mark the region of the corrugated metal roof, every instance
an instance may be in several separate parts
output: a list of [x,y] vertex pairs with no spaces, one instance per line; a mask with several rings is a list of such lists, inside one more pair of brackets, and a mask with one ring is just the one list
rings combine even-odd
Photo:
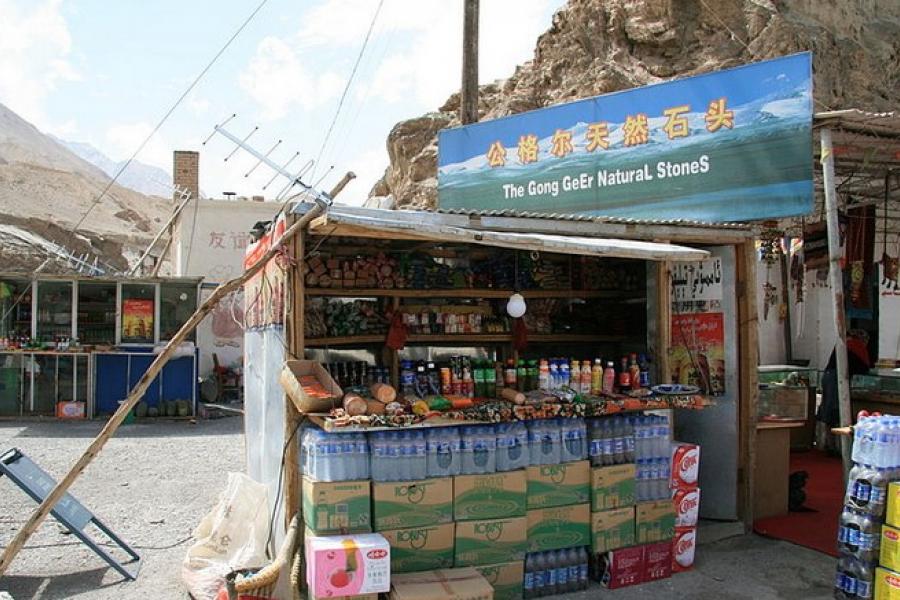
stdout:
[[686,219],[664,220],[634,219],[622,217],[559,213],[545,213],[525,211],[505,210],[438,209],[425,211],[428,212],[475,217],[504,217],[570,221],[650,226],[656,225],[698,227],[711,227],[738,230],[752,230],[752,225],[745,223],[717,223]]
[[839,110],[815,113],[814,121],[817,126],[830,126],[862,134],[880,137],[891,137],[900,138],[900,112],[871,112],[858,109],[845,109]]

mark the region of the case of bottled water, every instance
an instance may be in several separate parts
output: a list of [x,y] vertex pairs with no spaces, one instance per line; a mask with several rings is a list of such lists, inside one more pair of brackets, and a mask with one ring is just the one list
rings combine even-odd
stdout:
[[314,427],[305,427],[300,433],[300,458],[302,474],[316,480],[330,482],[369,479],[370,475],[368,445],[365,434],[359,433],[328,433]]
[[588,448],[587,429],[584,419],[578,418],[563,418],[554,420],[559,429],[561,437],[561,462],[571,462],[583,460],[588,457]]
[[445,477],[459,475],[461,466],[461,439],[458,427],[439,427],[426,430],[427,468],[427,477]]
[[485,425],[481,426],[467,426],[461,427],[461,474],[481,474],[492,473],[496,471],[496,435],[493,426]]
[[495,426],[496,436],[496,471],[510,471],[527,467],[530,462],[530,458],[528,442],[528,431],[523,422],[514,422],[510,423],[500,423]]
[[561,463],[561,438],[559,428],[553,421],[547,420],[528,421],[528,441],[530,461],[530,465],[554,465]]

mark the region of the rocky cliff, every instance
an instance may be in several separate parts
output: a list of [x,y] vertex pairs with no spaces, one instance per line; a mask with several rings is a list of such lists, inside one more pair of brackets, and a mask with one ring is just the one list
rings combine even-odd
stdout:
[[[582,98],[807,50],[813,51],[815,111],[850,108],[880,111],[900,108],[900,2],[889,0],[572,0],[555,15],[550,29],[538,39],[533,59],[517,68],[508,79],[480,87],[479,109],[483,120]],[[459,94],[453,94],[437,112],[396,124],[386,140],[390,163],[383,178],[371,189],[370,197],[392,196],[398,207],[435,207],[437,200],[436,176],[437,132],[442,128],[458,125]]]

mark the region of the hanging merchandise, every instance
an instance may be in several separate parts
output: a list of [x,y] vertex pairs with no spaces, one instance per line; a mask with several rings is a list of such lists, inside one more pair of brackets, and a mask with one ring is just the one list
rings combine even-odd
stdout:
[[886,178],[885,185],[885,193],[883,209],[883,251],[881,259],[882,273],[881,285],[887,289],[891,289],[892,284],[892,291],[896,291],[900,290],[900,234],[898,234],[895,249],[896,253],[892,258],[888,253],[888,214],[889,179]]
[[[860,207],[848,210],[848,223],[845,250],[845,269],[849,271],[849,295],[851,307],[857,309],[870,310],[872,305],[868,283],[874,258],[875,214],[875,206]],[[853,201],[849,198],[848,203]],[[862,317],[865,315],[856,315]]]

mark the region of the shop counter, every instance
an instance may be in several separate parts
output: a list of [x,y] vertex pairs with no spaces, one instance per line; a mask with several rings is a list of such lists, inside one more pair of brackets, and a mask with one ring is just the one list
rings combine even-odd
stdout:
[[790,463],[791,431],[805,426],[805,421],[784,421],[759,421],[756,426],[756,461],[754,473],[754,489],[753,512],[754,519],[785,515],[788,511]]

